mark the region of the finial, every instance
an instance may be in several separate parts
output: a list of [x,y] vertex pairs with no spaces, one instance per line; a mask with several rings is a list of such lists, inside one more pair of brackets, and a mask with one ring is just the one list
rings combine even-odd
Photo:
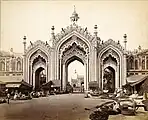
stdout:
[[74,4],[74,12],[73,12],[71,17],[70,18],[73,23],[74,24],[78,21],[79,17],[77,13],[76,14],[76,9]]
[[23,43],[26,44],[26,39],[27,39],[25,35],[23,38]]
[[53,25],[51,29],[53,32],[55,28],[54,27]]
[[77,73],[76,70],[75,68],[75,73]]
[[124,41],[125,40],[127,39],[127,35],[125,33],[123,37],[124,37]]
[[94,34],[96,37],[98,32],[97,29],[98,28],[96,24],[94,27]]
[[139,44],[138,50],[141,51],[141,46]]
[[25,35],[23,39],[26,40],[26,36]]
[[24,55],[26,51],[26,39],[27,39],[25,35],[23,38],[24,50]]
[[53,25],[51,28],[51,31],[52,29],[51,33],[53,40],[55,38],[54,31],[55,29]]
[[127,35],[125,33],[123,37],[124,39],[123,43],[124,41],[124,49],[126,53],[126,48],[127,44],[126,46],[127,40]]
[[13,48],[12,49],[11,47],[10,52],[13,52]]
[[74,4],[74,11],[76,11],[76,8]]

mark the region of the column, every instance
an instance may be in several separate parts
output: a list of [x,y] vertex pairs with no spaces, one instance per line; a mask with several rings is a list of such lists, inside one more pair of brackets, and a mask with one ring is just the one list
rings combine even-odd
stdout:
[[117,63],[117,65],[115,73],[115,88],[120,88],[119,82],[120,78],[118,77],[120,76],[119,73],[120,75],[119,68],[119,63]]
[[[123,86],[124,85],[125,85],[127,81],[127,61],[126,54],[124,54],[124,69],[122,69],[123,71],[121,72],[125,75],[122,76],[124,76],[121,81]],[[139,64],[139,60],[138,59],[138,64]],[[139,65],[138,65],[138,66],[139,66]]]
[[32,72],[31,61],[29,61],[29,77],[30,75],[29,84],[33,85],[32,84],[32,74],[33,76]]
[[33,76],[33,81],[32,79],[33,84],[32,82],[33,88],[34,90],[35,88],[35,72],[34,69],[32,74]]
[[85,68],[84,77],[84,90],[88,89],[87,88],[87,66],[85,62],[84,65],[84,70]]
[[23,77],[24,81],[28,82],[26,72],[26,65],[25,67],[26,63],[26,55],[23,55]]
[[59,72],[59,74],[60,72],[59,77],[60,82],[62,80],[61,76],[62,78],[62,73],[61,75],[62,71],[61,64],[62,63],[62,59],[60,57],[59,64],[59,70],[60,68]]
[[66,76],[65,65],[64,63],[63,66],[63,78],[62,83],[63,87],[62,85],[64,91],[65,89],[66,91],[66,81],[65,76],[66,78],[65,74]]
[[50,81],[49,80],[48,69],[49,61],[47,59],[46,68],[46,82]]
[[97,63],[97,51],[95,47],[94,50],[94,63],[95,61],[94,68],[94,81],[97,81],[97,66],[98,68]]
[[88,53],[87,60],[87,64],[86,69],[87,67],[86,72],[87,77],[86,82],[86,89],[87,91],[89,87],[88,84],[90,80],[89,79],[89,72],[90,74],[89,69],[89,55]]
[[145,71],[147,69],[146,64],[146,55],[145,58]]
[[102,83],[101,86],[103,90],[103,82],[104,84],[103,80],[104,72],[103,61],[101,63],[101,73],[102,71],[101,79]]

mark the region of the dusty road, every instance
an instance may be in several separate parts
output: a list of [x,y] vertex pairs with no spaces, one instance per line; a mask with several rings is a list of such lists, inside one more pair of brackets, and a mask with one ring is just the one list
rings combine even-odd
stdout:
[[[30,100],[20,101],[10,101],[10,104],[0,104],[0,120],[89,120],[89,118],[88,117],[90,112],[83,109],[86,108],[90,108],[105,102],[105,100],[96,99],[88,98],[84,98],[84,95],[82,94],[68,94],[66,95],[61,95],[51,96],[43,98],[38,98]],[[139,113],[135,116],[125,116],[121,115],[111,116],[110,115],[109,120],[148,120],[148,112],[140,111],[137,112]]]
[[86,107],[90,108],[98,104],[100,104],[105,101],[104,100],[86,99],[85,99],[83,94],[67,94],[65,95],[61,95],[51,96],[43,98],[38,98],[30,100],[22,101],[10,101],[10,104],[1,104],[0,107],[0,120],[88,120],[89,113],[90,112],[83,109]]

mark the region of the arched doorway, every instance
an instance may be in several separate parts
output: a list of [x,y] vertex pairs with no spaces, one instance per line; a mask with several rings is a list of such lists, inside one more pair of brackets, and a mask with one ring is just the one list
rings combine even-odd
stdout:
[[32,81],[34,89],[35,90],[37,91],[40,90],[43,83],[46,83],[47,80],[46,79],[47,74],[45,73],[47,73],[46,70],[47,72],[46,65],[46,61],[43,57],[40,56],[36,57],[36,59],[34,59],[32,65],[32,71],[33,71],[32,75],[33,73],[32,78],[33,76]]
[[83,84],[84,84],[84,62],[79,58],[77,56],[73,56],[73,57],[68,60],[67,60],[66,64],[65,68],[66,66],[66,75],[67,77],[66,82],[69,82],[70,84],[73,88],[73,92],[80,92],[84,91],[84,85],[83,85],[81,84],[83,81]]
[[[120,68],[119,64],[120,58],[119,60],[118,54],[115,53],[116,52],[110,50],[108,51],[103,55],[102,60],[102,87],[103,89],[107,89],[110,93],[113,93],[115,90],[115,88],[120,88]],[[110,53],[113,53],[114,52],[114,54],[114,55]]]
[[105,67],[103,79],[104,81],[103,80],[104,86],[103,84],[103,89],[108,90],[109,90],[110,93],[113,93],[115,90],[115,71],[112,67],[108,66],[106,69]]
[[88,70],[89,65],[88,60],[88,56],[87,52],[83,47],[83,46],[78,45],[77,42],[72,43],[74,44],[69,45],[69,47],[64,49],[64,51],[62,51],[60,61],[59,60],[60,71],[59,69],[60,74],[59,74],[61,78],[62,84],[62,89],[64,90],[66,89],[66,85],[68,81],[68,67],[70,63],[76,60],[83,64],[84,66],[84,88],[87,89],[88,87],[88,73],[89,75]]
[[43,73],[44,69],[43,67],[39,67],[35,72],[35,89],[36,91],[40,90],[40,89],[42,85],[42,84],[46,83],[46,77],[44,71]]

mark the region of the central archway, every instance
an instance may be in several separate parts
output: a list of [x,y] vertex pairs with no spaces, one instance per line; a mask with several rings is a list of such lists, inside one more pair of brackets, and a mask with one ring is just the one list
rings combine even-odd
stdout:
[[[89,66],[88,59],[88,55],[86,49],[82,48],[85,47],[78,44],[76,43],[78,42],[72,42],[74,43],[70,45],[61,52],[60,56],[60,60],[59,64],[60,68],[59,68],[62,85],[62,90],[66,90],[66,86],[68,81],[68,65],[72,62],[76,60],[77,60],[83,64],[84,66],[85,71],[84,74],[84,89],[86,90],[88,87],[88,64]],[[63,47],[62,45],[61,47]]]
[[[69,83],[70,83],[70,84],[73,88],[73,92],[79,92],[77,91],[81,92],[79,91],[83,92],[84,91],[84,61],[80,58],[76,56],[72,56],[74,57],[69,58],[66,63],[65,66],[66,73],[66,77],[65,81],[66,79],[66,84]],[[70,65],[74,65],[70,67],[74,67],[73,68],[73,71],[72,68],[70,69],[69,70]],[[79,74],[80,70],[82,74],[83,72],[83,76],[81,73],[81,75]],[[71,73],[75,72],[74,73],[74,74]],[[80,83],[82,83],[83,81],[83,84]],[[82,67],[83,65],[83,69]],[[70,76],[71,74],[71,78]]]

